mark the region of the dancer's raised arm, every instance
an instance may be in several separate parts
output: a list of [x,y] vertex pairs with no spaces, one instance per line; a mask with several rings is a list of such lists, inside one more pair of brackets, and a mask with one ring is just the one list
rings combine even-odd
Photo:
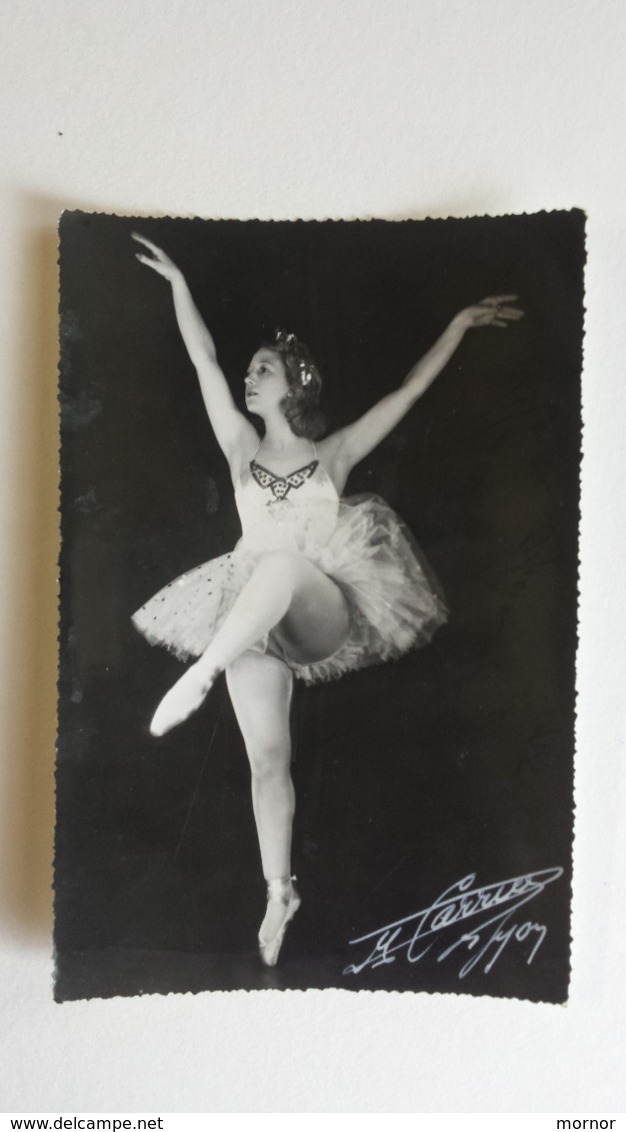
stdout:
[[192,362],[196,368],[206,409],[218,443],[229,463],[234,478],[238,475],[242,463],[258,444],[258,436],[253,426],[237,408],[222,370],[218,363],[213,339],[194,302],[182,272],[158,246],[134,232],[132,237],[145,246],[152,255],[137,253],[137,259],[171,282],[176,317],[182,337]]
[[335,433],[325,441],[327,462],[332,463],[335,472],[334,479],[344,480],[355,465],[373,450],[398,423],[438,376],[455,352],[467,330],[476,327],[491,325],[506,327],[507,323],[521,318],[523,313],[520,309],[507,305],[518,297],[514,294],[487,298],[457,314],[435,344],[413,367],[400,387],[377,403],[358,420]]

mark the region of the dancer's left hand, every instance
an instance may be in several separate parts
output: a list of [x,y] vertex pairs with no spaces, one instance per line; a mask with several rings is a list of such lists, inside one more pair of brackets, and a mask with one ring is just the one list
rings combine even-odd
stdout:
[[518,295],[499,295],[485,298],[475,305],[462,310],[456,317],[454,321],[461,325],[465,329],[492,325],[505,328],[511,322],[515,322],[522,318],[524,313],[522,309],[508,305],[518,299]]

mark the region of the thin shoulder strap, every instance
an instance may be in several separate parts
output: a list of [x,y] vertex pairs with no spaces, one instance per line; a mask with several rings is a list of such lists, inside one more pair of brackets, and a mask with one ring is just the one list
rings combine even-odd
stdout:
[[243,461],[237,480],[237,484],[242,485],[250,475],[251,471],[251,466],[255,459],[261,445],[262,438],[261,438],[254,452],[250,458]]

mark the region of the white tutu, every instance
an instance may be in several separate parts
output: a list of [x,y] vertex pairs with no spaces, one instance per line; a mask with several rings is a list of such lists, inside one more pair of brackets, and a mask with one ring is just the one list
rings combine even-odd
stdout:
[[[315,539],[298,542],[297,549],[337,583],[347,599],[352,625],[346,642],[328,658],[305,666],[294,662],[272,636],[258,643],[255,648],[279,657],[307,684],[334,679],[349,671],[392,659],[429,642],[437,628],[447,620],[447,609],[439,588],[403,522],[382,499],[368,495],[340,501],[334,530],[323,546]],[[134,614],[132,623],[151,643],[165,646],[183,660],[202,655],[264,552],[243,537],[232,552],[199,565],[168,584]]]

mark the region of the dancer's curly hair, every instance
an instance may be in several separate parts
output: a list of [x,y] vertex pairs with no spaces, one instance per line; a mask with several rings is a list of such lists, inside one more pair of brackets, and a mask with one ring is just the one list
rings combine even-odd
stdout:
[[306,345],[293,334],[289,334],[282,330],[277,330],[271,341],[264,343],[263,347],[271,350],[279,355],[283,363],[289,388],[288,393],[281,404],[286,418],[294,434],[314,441],[322,436],[326,427],[325,417],[320,407],[322,379]]

